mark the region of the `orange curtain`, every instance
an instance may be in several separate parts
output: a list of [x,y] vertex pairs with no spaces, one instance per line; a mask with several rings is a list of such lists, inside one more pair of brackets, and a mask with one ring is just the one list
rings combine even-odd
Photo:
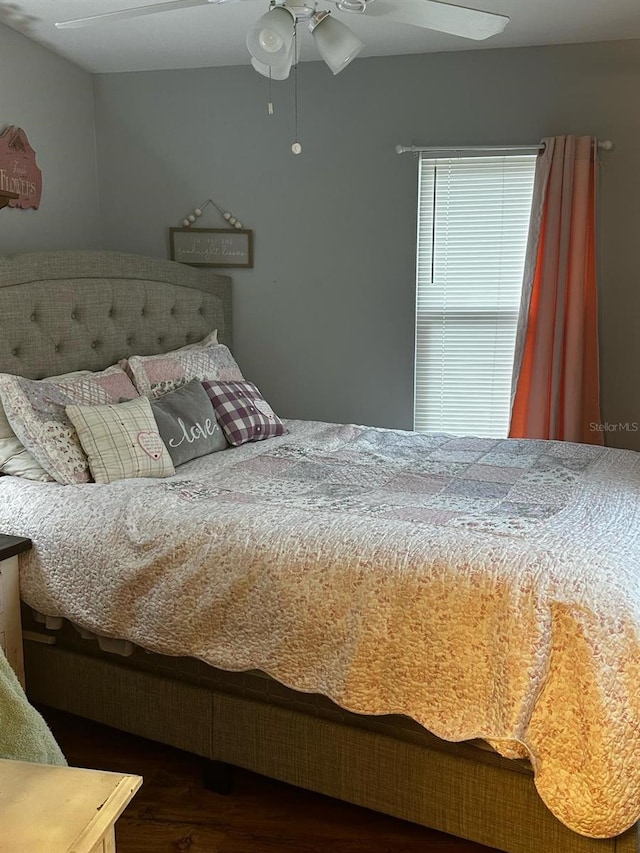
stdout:
[[596,161],[597,144],[595,138],[566,136],[544,139],[545,149],[538,160],[514,364],[510,437],[566,440],[594,444],[603,444],[603,433],[593,427],[601,422],[600,409],[597,289],[595,251]]

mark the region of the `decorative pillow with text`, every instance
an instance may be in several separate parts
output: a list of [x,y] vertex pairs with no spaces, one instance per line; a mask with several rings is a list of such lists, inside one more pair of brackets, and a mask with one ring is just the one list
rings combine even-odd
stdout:
[[199,380],[194,380],[150,403],[161,436],[170,454],[175,468],[192,459],[214,452],[226,449],[228,444],[224,434],[219,425],[211,401]]

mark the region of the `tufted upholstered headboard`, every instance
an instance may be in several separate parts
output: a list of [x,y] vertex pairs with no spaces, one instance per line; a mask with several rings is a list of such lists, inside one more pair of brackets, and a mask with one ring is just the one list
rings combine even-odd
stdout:
[[168,351],[201,339],[216,327],[221,343],[231,346],[231,282],[228,277],[165,260],[105,251],[58,251],[29,253],[0,257],[0,371],[37,378],[83,369],[100,370],[132,354],[148,355]]

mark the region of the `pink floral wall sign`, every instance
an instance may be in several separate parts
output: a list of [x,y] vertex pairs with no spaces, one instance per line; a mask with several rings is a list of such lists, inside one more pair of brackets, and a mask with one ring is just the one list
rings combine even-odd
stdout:
[[42,174],[36,162],[36,153],[29,143],[25,130],[11,125],[0,136],[0,193],[17,193],[19,197],[10,201],[8,206],[26,209],[39,207],[42,193]]

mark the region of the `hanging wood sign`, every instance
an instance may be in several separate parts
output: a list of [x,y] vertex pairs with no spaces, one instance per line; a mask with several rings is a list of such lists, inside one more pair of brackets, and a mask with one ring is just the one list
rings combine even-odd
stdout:
[[25,130],[11,125],[0,136],[0,198],[3,193],[8,194],[17,193],[18,197],[9,201],[9,206],[25,209],[30,208],[37,209],[40,204],[42,189],[42,174],[36,162],[36,155],[28,140]]

